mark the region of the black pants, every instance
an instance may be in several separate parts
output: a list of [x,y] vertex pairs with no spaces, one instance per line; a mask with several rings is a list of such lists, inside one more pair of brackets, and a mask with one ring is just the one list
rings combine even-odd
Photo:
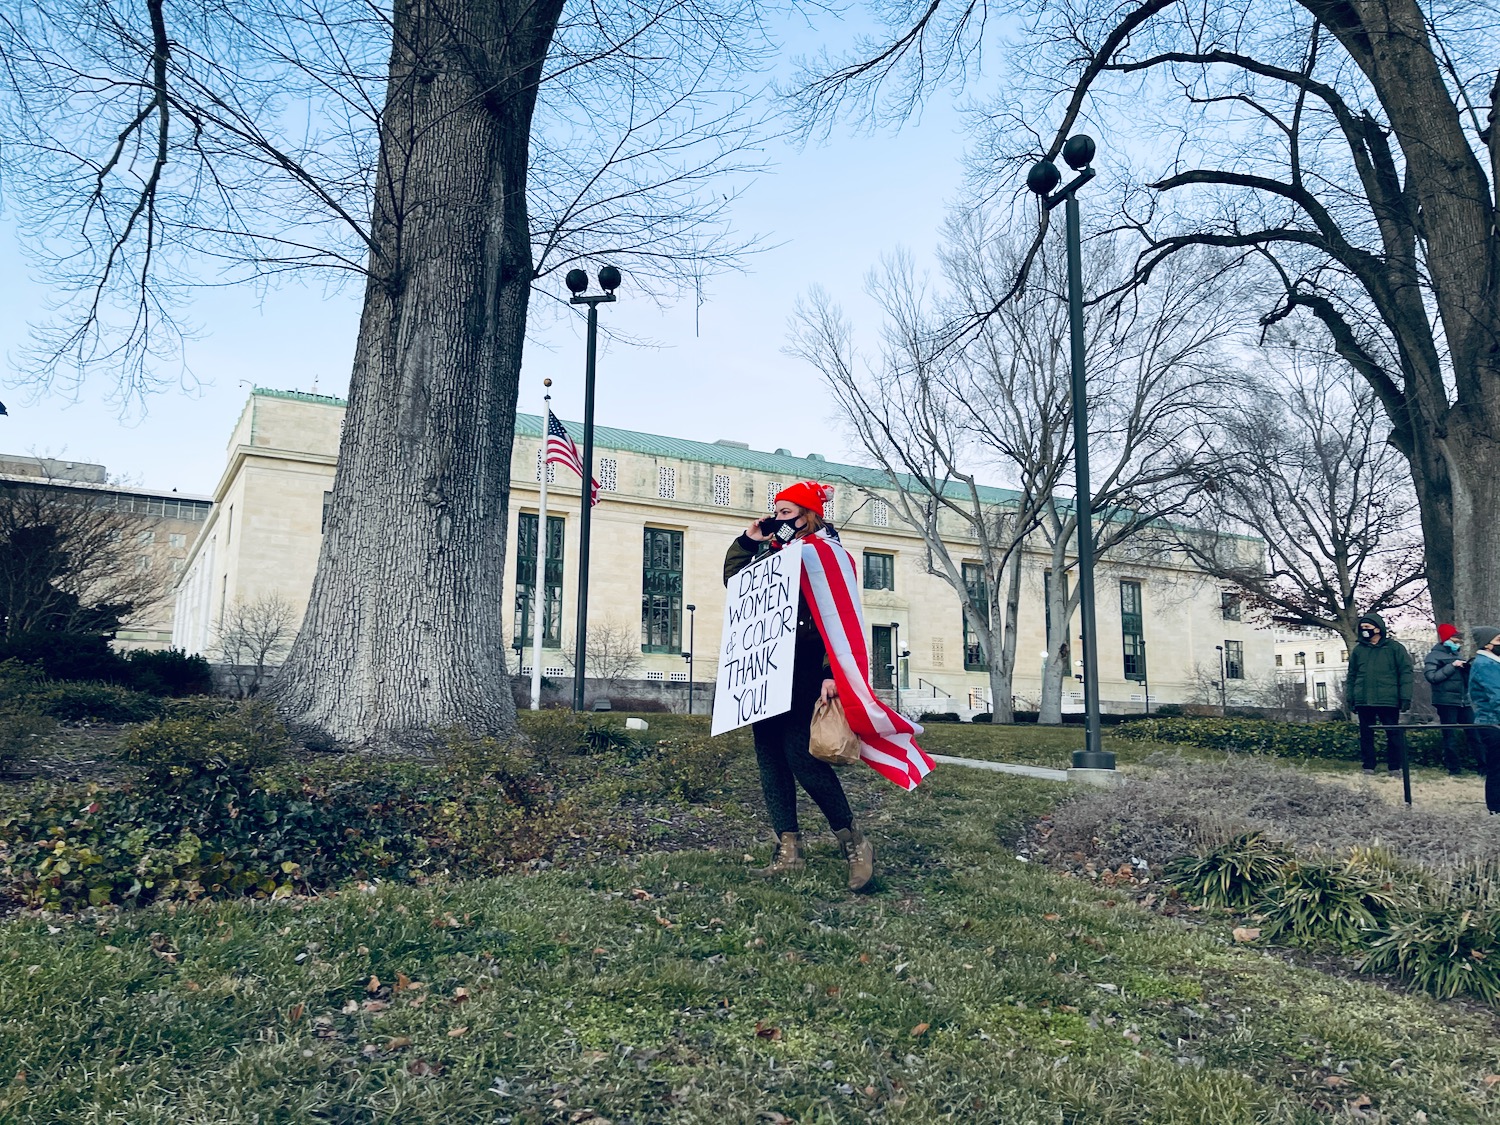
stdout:
[[1493,727],[1482,727],[1473,732],[1477,734],[1483,750],[1482,765],[1486,773],[1485,791],[1486,805],[1490,813],[1500,813],[1500,730]]
[[[1400,723],[1400,709],[1395,706],[1357,706],[1360,746],[1363,769],[1370,770],[1376,769],[1376,757],[1374,743],[1375,729],[1378,725]],[[1392,730],[1386,732],[1386,756],[1387,768],[1391,770],[1401,770],[1404,748],[1404,732]]]
[[[1462,767],[1461,740],[1459,731],[1442,729],[1443,763],[1450,773],[1458,772]],[[1433,703],[1441,723],[1473,723],[1473,711],[1469,706]],[[1478,768],[1485,769],[1485,750],[1477,730],[1469,729],[1462,733]]]
[[821,692],[821,673],[816,678],[807,675],[794,680],[790,711],[752,724],[764,800],[776,834],[799,831],[796,786],[798,782],[818,806],[834,832],[852,826],[852,813],[838,776],[831,765],[813,757],[809,752],[810,724],[814,706]]

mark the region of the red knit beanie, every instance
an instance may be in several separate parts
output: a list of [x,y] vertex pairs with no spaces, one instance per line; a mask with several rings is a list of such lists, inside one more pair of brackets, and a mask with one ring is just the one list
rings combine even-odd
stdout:
[[825,515],[824,504],[833,498],[835,490],[833,486],[821,484],[815,481],[802,481],[789,486],[776,495],[773,502],[788,501],[812,512],[821,518]]
[[1457,636],[1459,632],[1457,628],[1453,625],[1448,623],[1443,623],[1438,626],[1437,631],[1439,642],[1444,642]]

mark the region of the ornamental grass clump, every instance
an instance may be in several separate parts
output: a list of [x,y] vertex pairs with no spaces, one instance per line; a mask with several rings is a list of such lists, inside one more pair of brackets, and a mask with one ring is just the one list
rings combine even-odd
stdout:
[[141,768],[159,787],[185,783],[205,774],[244,773],[273,764],[290,744],[288,733],[270,704],[247,701],[220,718],[195,717],[158,719],[135,728],[126,736],[119,753],[121,760]]
[[1402,894],[1387,873],[1368,867],[1355,856],[1346,862],[1292,859],[1283,866],[1279,884],[1271,888],[1262,910],[1262,935],[1268,938],[1302,945],[1330,943],[1346,951],[1356,949],[1378,930],[1402,899]]
[[1281,880],[1283,869],[1293,857],[1290,849],[1256,832],[1235,837],[1226,843],[1200,854],[1180,857],[1168,866],[1165,877],[1185,897],[1212,907],[1243,911],[1259,902]]
[[1492,1003],[1500,999],[1500,889],[1493,864],[1475,865],[1444,878],[1430,879],[1420,884],[1411,900],[1393,912],[1384,927],[1368,939],[1367,952],[1358,963],[1362,972],[1395,974],[1440,999],[1467,994]]

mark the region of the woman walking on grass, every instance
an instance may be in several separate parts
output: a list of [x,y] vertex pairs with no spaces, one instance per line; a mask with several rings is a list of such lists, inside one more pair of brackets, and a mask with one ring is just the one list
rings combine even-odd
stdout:
[[776,550],[800,550],[803,556],[802,585],[798,603],[790,709],[752,725],[763,796],[778,842],[771,864],[760,873],[771,876],[802,869],[805,864],[797,807],[798,782],[818,806],[841,845],[849,867],[848,888],[858,894],[872,889],[874,848],[855,823],[845,792],[834,768],[809,753],[810,728],[816,704],[840,698],[853,732],[861,738],[861,758],[893,782],[909,790],[932,768],[932,763],[912,739],[921,729],[880,703],[869,688],[867,655],[853,560],[823,516],[834,489],[811,480],[790,486],[775,497],[772,517],[752,522],[727,550],[724,567],[725,582],[758,559]]

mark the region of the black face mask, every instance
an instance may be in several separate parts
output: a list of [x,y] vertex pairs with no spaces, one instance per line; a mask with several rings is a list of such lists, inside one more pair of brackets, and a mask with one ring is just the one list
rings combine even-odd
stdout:
[[796,537],[799,531],[796,520],[779,519],[775,517],[769,517],[759,522],[759,526],[764,535],[782,544],[789,542]]
[[1373,639],[1375,631],[1367,629],[1360,629],[1360,639],[1367,642]]

